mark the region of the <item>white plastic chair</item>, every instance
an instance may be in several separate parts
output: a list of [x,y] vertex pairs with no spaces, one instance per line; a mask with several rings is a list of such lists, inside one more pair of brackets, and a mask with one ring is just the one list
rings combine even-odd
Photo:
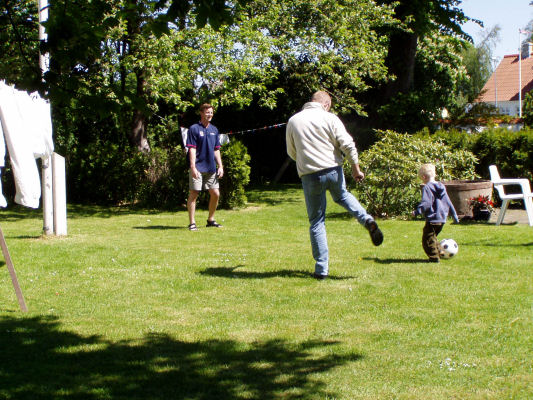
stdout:
[[[489,170],[492,182],[502,201],[502,205],[497,220],[496,225],[500,225],[502,222],[510,200],[523,200],[526,212],[528,217],[529,225],[533,227],[533,194],[531,190],[530,184],[528,179],[520,178],[515,179],[505,178],[500,178],[498,170],[495,165],[490,165]],[[511,186],[510,185],[521,186],[521,193],[511,194],[506,194],[505,191],[504,186]]]

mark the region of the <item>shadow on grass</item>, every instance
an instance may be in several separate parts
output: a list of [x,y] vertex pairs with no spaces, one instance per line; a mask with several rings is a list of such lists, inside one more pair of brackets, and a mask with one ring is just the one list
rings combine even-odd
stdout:
[[[217,267],[207,268],[199,273],[199,274],[219,277],[237,279],[265,279],[278,277],[293,278],[307,278],[312,279],[312,271],[292,270],[287,269],[264,272],[240,271],[236,271],[237,268],[241,268],[244,265],[239,265],[234,267]],[[328,280],[343,280],[352,279],[355,277],[347,276],[338,277],[333,275],[328,275]]]
[[[483,221],[475,220],[471,217],[464,217],[460,219],[460,224],[463,225],[479,225],[492,226],[496,226],[496,222],[490,221]],[[501,225],[504,226],[504,225],[511,226],[518,225],[519,221],[514,221],[510,222],[502,222]]]
[[362,259],[366,261],[373,261],[379,264],[393,264],[400,263],[398,264],[404,263],[409,264],[424,263],[428,263],[427,258],[418,258],[420,259],[414,258],[385,258],[381,259],[376,257],[363,257]]
[[329,212],[331,213],[326,213],[326,218],[329,219],[352,220],[355,220],[353,216],[352,216],[347,212]]
[[[109,218],[113,216],[143,213],[151,214],[160,212],[160,210],[153,210],[131,207],[105,206],[89,205],[67,204],[67,218],[71,219],[78,218],[94,217],[103,218]],[[0,216],[3,221],[16,221],[22,219],[34,218],[39,219],[43,219],[43,213],[42,208],[36,209],[31,209],[18,205],[14,205],[6,209],[0,211]]]
[[16,221],[21,219],[36,218],[42,218],[42,210],[38,209],[32,209],[14,204],[16,205],[10,205],[9,208],[3,209],[0,210],[0,216],[3,221]]
[[[491,247],[526,247],[533,246],[533,242],[519,243],[511,243],[508,241],[501,242],[492,240],[486,240],[484,241],[480,240],[476,240],[470,242],[462,241],[458,244],[461,246],[469,246],[476,247],[480,246]],[[519,239],[519,237],[516,238]]]
[[188,230],[188,228],[184,226],[174,226],[156,225],[153,225],[149,226],[139,226],[133,227],[133,229],[146,230]]
[[12,236],[9,238],[20,239],[34,239],[32,240],[38,239],[42,239],[43,237],[43,235],[20,235],[16,236]]
[[0,398],[24,400],[47,399],[203,399],[263,399],[336,398],[336,394],[326,390],[326,382],[317,378],[317,374],[325,373],[341,365],[361,359],[359,354],[335,354],[320,350],[337,343],[332,341],[308,341],[297,344],[288,343],[283,340],[273,340],[248,344],[230,340],[209,340],[197,342],[183,342],[164,334],[149,334],[138,340],[109,341],[96,336],[84,336],[65,330],[54,317],[37,317],[26,319],[3,316],[0,320],[0,340],[2,347],[0,354]]

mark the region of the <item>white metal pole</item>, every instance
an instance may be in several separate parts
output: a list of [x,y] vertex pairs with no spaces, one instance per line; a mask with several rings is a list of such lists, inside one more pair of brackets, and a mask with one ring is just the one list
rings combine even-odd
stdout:
[[[51,235],[54,231],[53,204],[53,187],[52,164],[52,160],[51,156],[41,158],[42,164],[42,169],[41,173],[42,177],[42,195],[43,217],[43,233],[46,235]],[[43,41],[48,38],[42,23],[48,20],[48,0],[38,0],[39,14],[39,40]],[[48,71],[49,63],[48,54],[39,54],[39,63],[42,75],[44,75]]]
[[498,102],[497,97],[498,99],[497,92],[497,75],[496,73],[497,65],[494,71],[495,88],[495,108],[498,108]]
[[67,226],[66,203],[66,193],[65,158],[54,152],[52,156],[53,189],[53,206],[54,230],[54,234],[58,236],[63,236],[67,235]]
[[496,72],[498,67],[498,58],[496,57],[491,57],[491,61],[493,62],[493,69],[494,83],[495,95],[494,102],[496,110],[498,108],[497,83],[497,76]]
[[522,118],[522,87],[521,68],[521,30],[519,30],[519,89],[518,87],[519,93],[519,118]]
[[[43,41],[47,39],[47,35],[43,26],[42,23],[47,21],[48,17],[48,6],[49,8],[48,0],[38,0],[39,14],[39,40]],[[40,67],[42,74],[48,71],[49,63],[48,54],[40,54],[39,59]]]

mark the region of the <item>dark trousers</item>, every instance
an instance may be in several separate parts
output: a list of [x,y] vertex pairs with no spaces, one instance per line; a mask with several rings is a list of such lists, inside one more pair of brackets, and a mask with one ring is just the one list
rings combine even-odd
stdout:
[[440,250],[440,246],[437,237],[441,231],[445,223],[431,223],[427,221],[423,229],[422,244],[424,250],[427,255],[430,259],[439,259]]

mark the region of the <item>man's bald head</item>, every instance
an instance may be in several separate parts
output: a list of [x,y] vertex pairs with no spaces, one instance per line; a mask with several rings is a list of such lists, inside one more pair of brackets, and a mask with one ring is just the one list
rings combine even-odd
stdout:
[[312,102],[316,102],[321,103],[326,111],[330,111],[329,110],[331,106],[331,98],[329,94],[327,92],[323,91],[317,91],[312,95],[311,100]]

